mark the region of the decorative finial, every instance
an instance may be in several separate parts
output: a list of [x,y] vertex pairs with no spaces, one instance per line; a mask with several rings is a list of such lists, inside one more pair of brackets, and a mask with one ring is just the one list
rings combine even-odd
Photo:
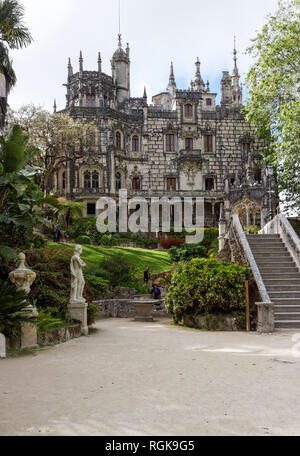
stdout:
[[79,71],[82,72],[83,70],[83,58],[82,51],[80,51],[79,62]]
[[118,36],[118,46],[121,50],[122,46],[121,37],[121,33],[119,33]]
[[57,108],[56,99],[54,99],[54,104],[53,109],[54,115],[57,111]]
[[143,98],[147,100],[147,95],[146,86],[144,86],[144,91]]

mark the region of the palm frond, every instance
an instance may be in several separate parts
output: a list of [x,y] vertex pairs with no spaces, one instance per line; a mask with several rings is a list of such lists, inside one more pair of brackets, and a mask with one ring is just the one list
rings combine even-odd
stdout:
[[28,46],[33,40],[29,30],[23,23],[22,21],[24,17],[24,9],[22,5],[16,0],[2,0],[0,3],[0,40],[6,42],[11,49],[19,49]]

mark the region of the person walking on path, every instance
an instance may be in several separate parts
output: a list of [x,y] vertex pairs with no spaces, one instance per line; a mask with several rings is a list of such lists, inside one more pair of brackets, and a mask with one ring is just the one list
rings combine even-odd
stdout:
[[148,266],[145,271],[144,274],[144,281],[147,285],[149,283],[150,279],[150,267]]

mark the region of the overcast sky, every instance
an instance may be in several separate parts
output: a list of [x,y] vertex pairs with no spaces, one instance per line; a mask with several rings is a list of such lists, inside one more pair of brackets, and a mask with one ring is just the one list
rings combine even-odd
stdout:
[[[170,61],[174,62],[175,75],[178,88],[187,88],[195,73],[196,56],[200,57],[202,78],[211,82],[211,88],[219,93],[220,78],[223,70],[232,70],[233,35],[237,35],[237,40],[240,74],[244,76],[251,62],[248,56],[243,54],[250,41],[265,22],[267,14],[272,13],[277,9],[277,0],[121,0],[121,30],[124,47],[128,41],[131,49],[131,96],[142,96],[144,84],[147,88],[149,102],[153,95],[167,89]],[[33,103],[52,110],[54,97],[57,99],[58,109],[65,108],[65,88],[61,85],[66,82],[68,57],[71,57],[74,71],[78,71],[79,50],[83,50],[84,70],[97,70],[97,53],[101,51],[104,72],[111,75],[110,59],[117,46],[118,22],[118,0],[21,0],[26,12],[25,20],[34,38],[34,43],[24,50],[12,52],[18,83],[8,99],[11,107],[15,109],[24,104]]]

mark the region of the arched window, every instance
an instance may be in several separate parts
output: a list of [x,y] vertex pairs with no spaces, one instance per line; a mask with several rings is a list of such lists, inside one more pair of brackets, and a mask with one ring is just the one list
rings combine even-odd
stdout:
[[99,173],[96,171],[94,171],[92,175],[92,188],[95,189],[95,188],[98,189],[99,187]]
[[185,107],[185,117],[188,118],[192,118],[193,116],[193,106],[190,104],[186,104]]
[[138,191],[136,190],[141,190],[141,179],[138,177],[134,177],[132,181],[132,189]]
[[115,144],[117,149],[121,149],[122,147],[121,133],[120,132],[116,132],[116,144]]
[[193,150],[193,138],[187,137],[189,138],[185,138],[185,149],[189,151]]
[[62,177],[62,189],[65,190],[66,188],[66,172],[63,172]]
[[116,174],[116,190],[120,190],[122,188],[121,175],[119,172],[117,173]]
[[89,171],[86,171],[84,174],[84,188],[86,189],[90,189],[91,187],[91,175]]
[[132,152],[139,152],[139,137],[136,135],[132,137]]
[[166,134],[166,151],[169,152],[174,152],[175,150],[175,135],[171,133],[169,134],[170,133]]

